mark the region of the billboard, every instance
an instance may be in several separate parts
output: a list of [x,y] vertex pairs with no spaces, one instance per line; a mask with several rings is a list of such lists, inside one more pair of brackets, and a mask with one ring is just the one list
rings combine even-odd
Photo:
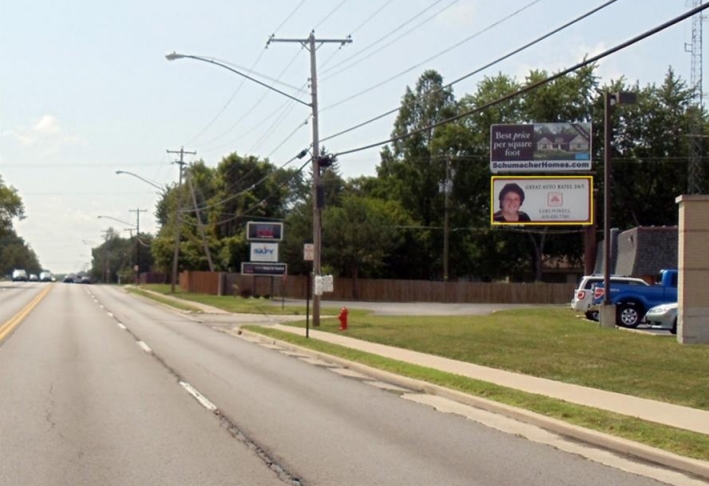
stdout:
[[501,124],[491,125],[490,148],[490,172],[555,172],[588,171],[592,169],[591,123],[538,123],[534,124]]
[[287,273],[287,265],[284,263],[265,263],[245,262],[241,262],[241,273],[245,275],[259,275],[282,276]]
[[593,225],[593,176],[492,176],[491,181],[490,225]]
[[277,241],[281,241],[283,237],[283,223],[279,222],[276,223],[272,222],[261,222],[249,221],[247,224],[247,240]]
[[278,243],[258,242],[250,243],[250,261],[257,262],[279,262],[279,247]]

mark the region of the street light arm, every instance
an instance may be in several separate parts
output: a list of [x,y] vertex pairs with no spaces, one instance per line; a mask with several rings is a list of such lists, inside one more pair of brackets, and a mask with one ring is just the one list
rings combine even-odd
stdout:
[[256,83],[268,89],[276,92],[290,99],[308,107],[313,107],[310,103],[305,102],[285,92],[273,87],[239,71],[227,65],[211,59],[198,56],[181,54],[174,52],[165,56],[168,61],[171,61],[185,58],[197,60],[213,64],[219,66]]
[[128,171],[118,170],[114,172],[119,175],[121,174],[125,174],[130,175],[141,180],[154,187],[160,190],[160,191],[164,191],[164,188],[155,183],[136,174]]
[[111,219],[120,223],[123,224],[130,226],[134,229],[134,225],[125,221],[115,218],[111,216],[101,215],[100,215],[96,217],[99,219],[103,219],[105,218],[107,219]]

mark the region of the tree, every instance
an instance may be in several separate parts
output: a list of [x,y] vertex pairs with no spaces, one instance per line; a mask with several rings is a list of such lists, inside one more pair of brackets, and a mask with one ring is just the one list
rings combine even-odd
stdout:
[[5,185],[0,174],[0,237],[12,229],[12,218],[24,218],[24,207],[21,199],[17,192],[13,187]]
[[360,275],[377,276],[377,272],[384,264],[385,258],[389,256],[402,241],[403,233],[402,226],[407,226],[411,222],[405,210],[396,202],[350,195],[344,195],[340,206],[327,208],[323,215],[323,258],[325,265],[338,275],[353,277],[353,298],[359,298],[357,280]]

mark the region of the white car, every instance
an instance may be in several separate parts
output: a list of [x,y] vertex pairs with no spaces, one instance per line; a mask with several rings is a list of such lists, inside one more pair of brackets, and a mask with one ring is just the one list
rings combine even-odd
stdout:
[[646,322],[654,329],[664,329],[669,330],[672,334],[676,334],[677,330],[677,315],[678,303],[671,303],[667,304],[663,304],[653,307],[647,311],[645,318]]
[[[578,312],[583,312],[588,319],[598,321],[598,309],[590,307],[593,301],[593,286],[598,283],[603,283],[604,279],[603,275],[593,274],[595,275],[583,276],[578,286],[574,291],[574,294],[570,305],[572,309]],[[650,285],[646,281],[640,278],[623,276],[610,276],[611,282],[627,284],[633,284],[646,286]]]

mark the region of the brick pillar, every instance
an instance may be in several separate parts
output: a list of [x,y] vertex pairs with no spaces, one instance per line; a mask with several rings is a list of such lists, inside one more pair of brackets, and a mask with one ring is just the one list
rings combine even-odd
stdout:
[[689,344],[700,343],[709,344],[709,250],[709,195],[681,195],[675,200],[679,205],[679,221],[678,268],[679,272],[678,293],[678,323],[677,336],[678,342]]

